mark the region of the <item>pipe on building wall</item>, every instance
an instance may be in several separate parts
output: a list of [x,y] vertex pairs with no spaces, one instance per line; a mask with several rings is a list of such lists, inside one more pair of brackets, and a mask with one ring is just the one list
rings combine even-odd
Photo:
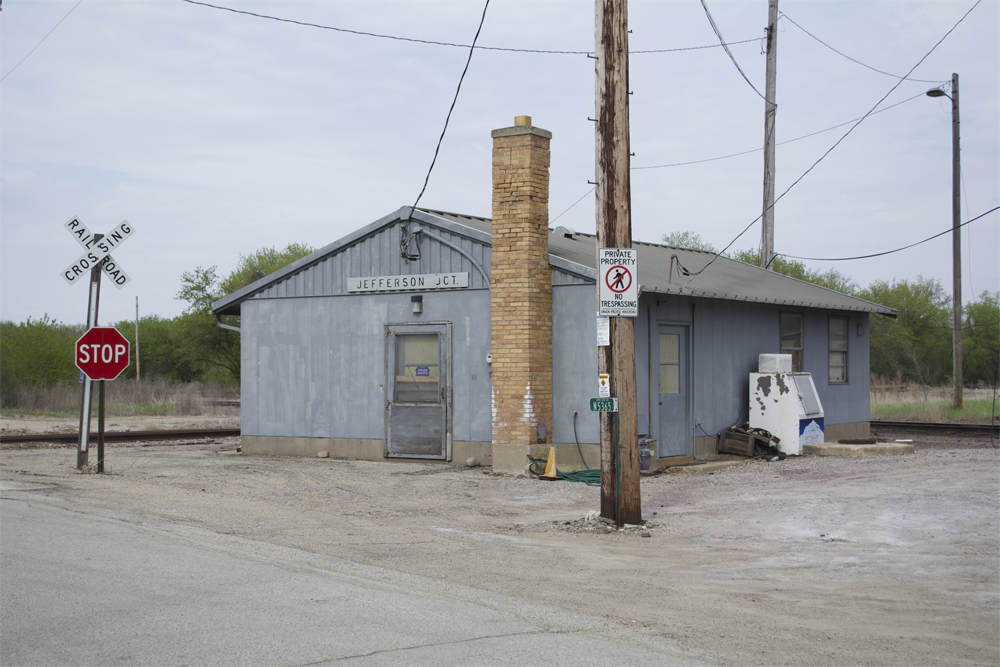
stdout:
[[224,324],[221,321],[221,315],[216,315],[216,319],[217,325],[220,328],[227,330],[235,331],[237,333],[241,333],[241,329],[239,327],[235,327],[230,325]]
[[466,251],[460,247],[447,241],[444,239],[422,228],[418,228],[413,231],[414,236],[419,234],[423,234],[439,242],[440,243],[453,249],[468,259],[484,278],[488,286],[491,281],[489,274],[485,271],[481,264]]

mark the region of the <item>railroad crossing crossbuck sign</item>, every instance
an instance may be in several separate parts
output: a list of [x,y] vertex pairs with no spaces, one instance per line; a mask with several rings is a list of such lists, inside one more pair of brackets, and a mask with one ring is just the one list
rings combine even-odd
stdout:
[[603,317],[638,317],[637,251],[629,248],[599,248],[599,315]]
[[92,380],[114,380],[129,364],[129,342],[117,329],[110,327],[92,327],[75,344],[75,358],[76,366]]
[[63,225],[85,250],[84,254],[62,272],[62,276],[67,283],[73,285],[79,278],[87,276],[92,268],[103,262],[102,270],[120,290],[131,280],[118,262],[109,253],[128,238],[134,230],[126,220],[122,222],[100,240],[95,240],[94,234],[75,216]]

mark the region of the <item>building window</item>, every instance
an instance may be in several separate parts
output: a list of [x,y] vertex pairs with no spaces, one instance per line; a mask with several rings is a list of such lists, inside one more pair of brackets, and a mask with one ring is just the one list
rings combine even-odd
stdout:
[[790,354],[792,358],[792,372],[802,372],[803,326],[803,318],[801,314],[789,313],[780,313],[780,353],[785,354]]
[[832,316],[829,319],[829,383],[848,383],[848,371],[847,367],[848,357],[848,317]]
[[678,334],[660,334],[659,339],[660,382],[659,393],[664,394],[680,394],[680,351]]

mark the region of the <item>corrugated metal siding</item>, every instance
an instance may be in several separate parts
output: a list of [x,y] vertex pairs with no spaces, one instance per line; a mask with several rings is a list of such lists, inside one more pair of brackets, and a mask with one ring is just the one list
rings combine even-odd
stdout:
[[[594,281],[577,275],[566,272],[556,268],[552,268],[552,286],[582,285],[590,285],[593,290],[596,283]],[[595,309],[596,307],[596,295],[595,297]]]
[[[469,273],[470,289],[488,289],[489,283],[478,271],[468,257],[428,236],[419,234],[420,260],[406,262],[399,254],[400,228],[396,223],[292,275],[251,297],[255,299],[347,295],[347,279],[358,277],[465,272]],[[466,252],[488,272],[491,259],[490,248],[479,242],[438,229],[432,229],[432,233]]]
[[577,410],[577,431],[581,443],[600,443],[598,413],[589,412],[589,399],[597,395],[598,374],[597,365],[597,333],[596,320],[597,306],[596,287],[592,284],[559,286],[553,288],[553,442],[574,443],[572,412]]
[[419,321],[412,315],[409,294],[386,294],[288,299],[254,299],[243,303],[242,324],[242,430],[245,435],[382,439],[383,435],[385,396],[380,387],[385,384],[385,323],[453,322],[453,438],[460,441],[487,441],[491,440],[490,381],[486,356],[490,348],[489,292],[482,290],[424,293],[424,313]]
[[[638,411],[640,415],[650,409],[651,437],[660,438],[667,425],[659,423],[658,403],[649,399],[656,396],[658,379],[654,366],[657,360],[650,358],[649,338],[640,341],[639,327],[643,327],[649,336],[657,336],[659,324],[689,326],[693,400],[692,436],[704,435],[701,429],[712,435],[739,420],[747,420],[749,373],[756,371],[760,353],[778,353],[780,349],[780,312],[797,312],[803,314],[803,369],[811,373],[829,424],[864,422],[870,419],[868,356],[868,314],[805,308],[797,309],[733,301],[657,295],[644,295],[640,302],[642,309],[648,308],[649,316],[637,318],[636,361],[637,365]],[[849,318],[849,384],[829,384],[828,348],[828,318],[831,313]],[[862,324],[862,336],[857,335],[857,324]]]

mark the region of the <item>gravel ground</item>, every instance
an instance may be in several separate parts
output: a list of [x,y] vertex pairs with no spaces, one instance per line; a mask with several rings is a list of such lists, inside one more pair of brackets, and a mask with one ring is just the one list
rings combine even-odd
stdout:
[[603,617],[640,642],[673,642],[690,657],[724,665],[966,665],[1000,665],[1000,457],[987,436],[920,435],[914,455],[865,459],[795,458],[773,463],[753,459],[711,474],[660,474],[642,478],[644,526],[619,532],[586,515],[599,507],[599,490],[585,485],[492,475],[489,469],[434,464],[246,457],[235,452],[235,440],[187,452],[177,446],[111,445],[107,455],[108,476],[77,473],[72,448],[6,450],[0,453],[0,479],[42,483],[37,500],[95,512],[124,510],[142,520],[179,523],[426,576]]

